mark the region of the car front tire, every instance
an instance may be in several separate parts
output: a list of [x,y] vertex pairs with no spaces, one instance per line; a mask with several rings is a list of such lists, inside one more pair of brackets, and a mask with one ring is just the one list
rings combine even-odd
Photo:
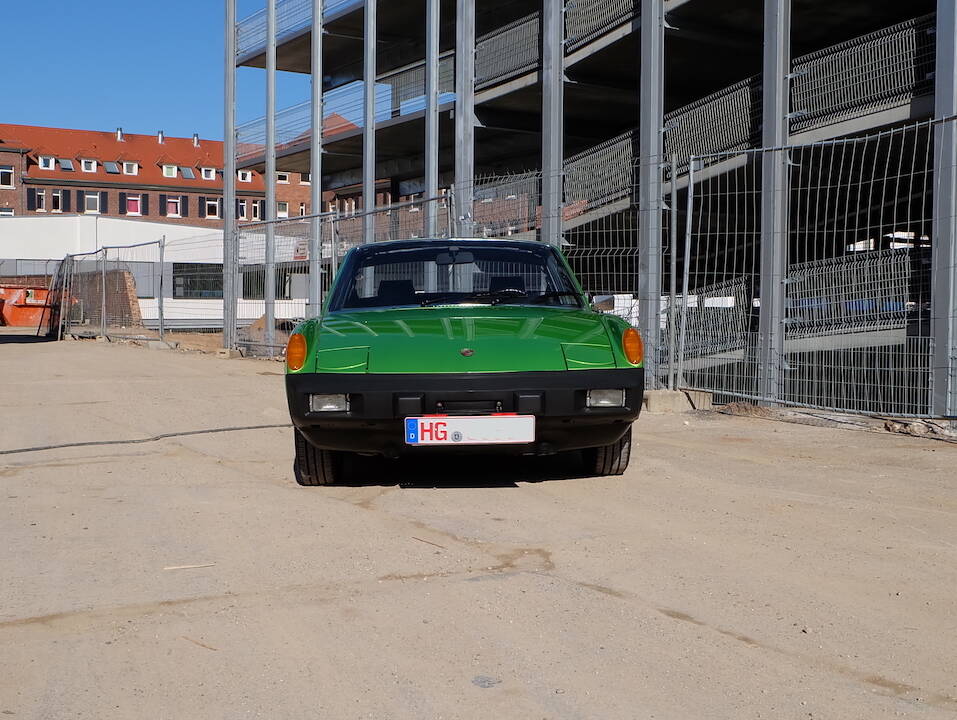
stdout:
[[342,479],[343,471],[343,460],[342,453],[328,450],[319,449],[310,444],[298,429],[294,429],[295,455],[294,472],[297,483],[303,486],[313,486],[330,485]]
[[617,441],[608,445],[583,450],[582,454],[586,471],[593,475],[599,476],[614,475],[622,475],[628,467],[630,456],[632,436],[632,430],[630,426],[625,434]]

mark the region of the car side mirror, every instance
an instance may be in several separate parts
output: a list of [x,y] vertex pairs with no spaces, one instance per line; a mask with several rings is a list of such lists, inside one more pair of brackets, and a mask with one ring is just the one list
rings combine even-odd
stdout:
[[614,310],[614,295],[602,294],[591,294],[589,297],[591,308],[597,312],[610,312]]

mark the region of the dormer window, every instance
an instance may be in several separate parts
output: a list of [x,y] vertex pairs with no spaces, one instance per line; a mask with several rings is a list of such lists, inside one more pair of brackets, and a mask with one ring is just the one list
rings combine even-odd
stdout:
[[130,175],[138,175],[138,163],[134,162],[124,161],[123,164],[123,174]]
[[40,169],[49,170],[55,170],[55,158],[52,156],[40,156],[38,159],[38,164]]
[[162,168],[163,177],[170,178],[175,178],[177,175],[177,165],[163,165]]
[[252,175],[251,171],[247,170],[238,170],[238,179],[240,182],[244,182],[248,183],[252,181]]
[[209,167],[202,167],[201,170],[203,180],[216,180],[216,169]]
[[97,161],[90,159],[81,159],[81,171],[91,173],[96,172],[97,168]]

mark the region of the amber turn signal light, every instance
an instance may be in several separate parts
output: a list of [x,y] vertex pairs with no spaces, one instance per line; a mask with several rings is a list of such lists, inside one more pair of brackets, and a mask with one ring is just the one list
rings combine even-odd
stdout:
[[644,348],[643,341],[639,332],[633,328],[627,328],[623,334],[622,339],[622,349],[627,359],[631,364],[638,365],[643,361]]
[[288,369],[295,371],[299,370],[304,366],[306,358],[307,348],[306,340],[302,334],[297,333],[290,336],[287,344],[286,353],[286,361]]

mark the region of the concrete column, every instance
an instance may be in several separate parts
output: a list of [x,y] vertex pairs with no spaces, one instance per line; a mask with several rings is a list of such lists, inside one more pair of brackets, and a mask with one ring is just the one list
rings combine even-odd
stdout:
[[[940,122],[935,128],[934,207],[932,242],[931,333],[933,339],[931,412],[937,416],[957,418],[957,121]],[[957,115],[957,11],[953,0],[938,0],[936,23],[935,116],[938,120]]]
[[[310,154],[310,212],[317,216],[322,210],[323,80],[322,57],[323,11],[324,0],[313,0],[311,38],[311,131]],[[322,218],[314,217],[311,223],[311,231],[309,251],[309,280],[307,317],[319,317],[323,290],[322,273]]]
[[[783,390],[784,350],[785,288],[788,247],[788,153],[784,150],[773,150],[762,153],[760,297],[758,352],[759,376],[758,394],[769,401],[780,400]],[[764,11],[763,100],[762,146],[781,148],[789,142],[790,7],[790,0],[765,0]]]
[[[433,198],[438,196],[438,157],[439,145],[438,122],[439,70],[440,0],[426,0],[427,5],[426,22],[426,65],[425,154],[425,198]],[[435,237],[437,232],[438,202],[426,202],[424,237]]]
[[641,0],[640,59],[640,106],[639,129],[640,160],[639,171],[639,266],[638,271],[639,325],[644,340],[646,380],[650,388],[657,385],[656,353],[659,346],[661,298],[662,202],[661,170],[663,161],[664,16],[662,0]]
[[564,62],[564,3],[553,0],[543,0],[542,19],[543,59],[542,84],[542,240],[557,246],[561,246],[562,228],[563,180],[563,140]]
[[275,342],[275,302],[276,298],[275,273],[275,228],[273,222],[276,218],[276,140],[275,136],[276,82],[276,0],[267,0],[266,88],[266,136],[265,159],[265,228],[264,267],[265,342],[271,353]]
[[[363,157],[363,210],[368,213],[375,208],[376,155],[375,140],[376,116],[375,109],[376,55],[377,30],[376,26],[377,0],[365,0],[364,17],[364,53],[363,70],[364,96]],[[363,242],[370,243],[375,241],[375,215],[366,213],[363,217]]]
[[224,102],[224,158],[223,181],[224,214],[223,257],[223,347],[228,349],[236,346],[236,319],[238,287],[235,278],[238,260],[236,209],[236,128],[235,124],[236,106],[236,0],[224,0],[225,9]]
[[455,106],[455,176],[454,199],[456,206],[457,223],[456,234],[465,237],[474,236],[473,215],[474,181],[474,95],[475,75],[474,66],[475,44],[475,0],[457,0],[456,5]]

